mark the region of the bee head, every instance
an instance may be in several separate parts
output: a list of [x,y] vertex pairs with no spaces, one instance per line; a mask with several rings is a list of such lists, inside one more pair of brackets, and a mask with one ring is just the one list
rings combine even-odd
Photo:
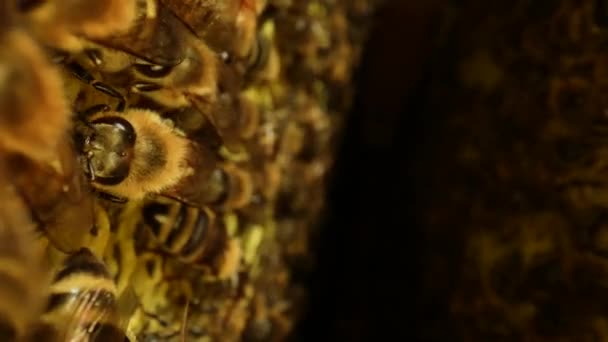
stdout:
[[103,185],[114,185],[120,183],[128,176],[131,162],[134,156],[134,149],[136,136],[132,125],[125,119],[119,116],[104,116],[90,122],[91,132],[85,138],[83,146],[83,153],[86,158],[86,165],[85,170],[91,179]]

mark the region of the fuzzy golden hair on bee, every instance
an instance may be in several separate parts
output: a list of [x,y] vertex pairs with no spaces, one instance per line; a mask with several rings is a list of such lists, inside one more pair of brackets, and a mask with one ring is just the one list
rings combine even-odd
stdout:
[[0,144],[7,150],[22,153],[33,159],[42,160],[47,160],[52,157],[55,147],[70,126],[70,112],[62,91],[63,85],[59,72],[50,64],[42,50],[30,36],[24,31],[15,29],[7,32],[0,37],[2,48],[0,52]]
[[125,158],[115,178],[108,182],[93,176],[92,181],[93,186],[104,192],[121,197],[131,199],[141,199],[147,195],[160,193],[175,186],[186,176],[190,174],[191,170],[188,164],[191,148],[191,144],[169,121],[162,118],[158,113],[145,109],[131,109],[123,113],[101,112],[91,117],[90,121],[93,127],[104,122],[119,122],[133,131],[132,146],[128,146],[124,151],[99,150],[94,141],[90,150],[99,152],[90,163],[94,174],[96,166],[102,168],[110,166],[104,164],[107,157],[117,153],[124,153]]

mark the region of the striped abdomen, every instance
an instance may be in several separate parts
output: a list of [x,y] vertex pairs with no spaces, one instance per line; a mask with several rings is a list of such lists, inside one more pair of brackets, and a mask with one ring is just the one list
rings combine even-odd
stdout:
[[225,227],[216,217],[212,210],[207,207],[199,208],[186,205],[174,200],[160,198],[144,204],[143,213],[143,222],[154,236],[157,241],[167,253],[173,255],[183,262],[210,268],[215,273],[223,273],[220,271],[225,260],[227,251],[231,248],[232,244]]
[[119,321],[117,303],[116,286],[105,265],[87,249],[84,248],[67,257],[62,267],[54,277],[51,287],[51,291],[43,319],[53,325],[58,327],[65,335],[65,339],[69,340],[82,338],[89,341],[126,341],[125,332],[119,326]]

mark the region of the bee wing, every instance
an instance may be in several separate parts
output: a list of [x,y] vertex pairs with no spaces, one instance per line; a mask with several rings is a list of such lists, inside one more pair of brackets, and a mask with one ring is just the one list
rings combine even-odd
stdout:
[[157,16],[151,17],[143,17],[128,33],[111,37],[107,39],[93,39],[91,40],[101,45],[123,51],[153,64],[165,66],[174,66],[182,62],[185,52],[184,35],[191,34],[185,26],[171,12],[167,10],[159,3],[159,10]]

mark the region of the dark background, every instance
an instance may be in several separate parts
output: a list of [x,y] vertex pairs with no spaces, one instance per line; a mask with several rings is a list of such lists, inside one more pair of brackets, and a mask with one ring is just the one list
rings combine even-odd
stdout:
[[311,294],[309,313],[296,329],[296,340],[307,341],[319,340],[368,341],[391,337],[390,340],[417,340],[417,327],[441,313],[443,302],[432,303],[421,299],[425,248],[423,228],[419,223],[419,200],[426,195],[416,186],[419,161],[424,157],[424,150],[433,138],[431,131],[435,118],[424,110],[426,99],[426,85],[432,73],[433,45],[439,33],[439,28],[436,7],[432,1],[417,2],[396,0],[389,2],[376,13],[375,24],[357,75],[357,90],[353,109],[347,122],[344,141],[339,153],[333,179],[328,196],[328,216],[322,228],[321,243],[317,250],[317,266],[309,282]]

